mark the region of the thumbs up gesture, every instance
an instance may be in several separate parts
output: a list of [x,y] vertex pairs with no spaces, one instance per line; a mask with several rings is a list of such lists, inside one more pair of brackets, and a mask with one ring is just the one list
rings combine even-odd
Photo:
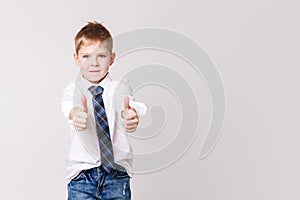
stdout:
[[123,119],[123,125],[126,132],[134,132],[136,129],[138,125],[139,121],[138,116],[136,110],[130,107],[129,102],[129,98],[127,95],[124,100],[124,109],[121,113],[121,115]]
[[85,130],[87,126],[87,116],[88,118],[87,109],[87,100],[85,95],[82,95],[81,99],[82,103],[82,106],[80,107],[73,107],[73,109],[71,111],[69,118],[73,120],[73,124],[76,130],[81,131]]

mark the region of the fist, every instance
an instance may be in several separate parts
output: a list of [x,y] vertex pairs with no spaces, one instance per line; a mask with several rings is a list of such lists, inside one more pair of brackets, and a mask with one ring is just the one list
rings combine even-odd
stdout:
[[139,121],[138,116],[136,110],[130,107],[129,104],[129,97],[125,97],[124,102],[124,109],[121,113],[121,115],[123,119],[123,125],[126,132],[134,132],[136,129],[138,125]]
[[82,106],[80,107],[73,107],[70,114],[70,119],[74,120],[73,121],[74,128],[79,131],[82,131],[86,129],[87,125],[87,116],[88,118],[87,109],[87,102],[85,94],[84,96],[83,94],[81,98],[82,104]]

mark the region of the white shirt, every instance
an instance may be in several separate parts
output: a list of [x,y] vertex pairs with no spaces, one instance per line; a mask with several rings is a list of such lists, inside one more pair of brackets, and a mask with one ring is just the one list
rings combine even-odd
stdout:
[[[71,142],[69,155],[67,161],[67,183],[71,182],[71,179],[78,175],[82,170],[100,166],[101,165],[100,154],[100,150],[97,136],[92,99],[92,95],[88,89],[90,86],[94,85],[81,76],[80,72],[75,82],[76,83],[71,83],[64,89],[61,104],[62,111],[70,127],[70,142]],[[128,81],[112,80],[109,74],[98,84],[104,89],[102,96],[107,116],[113,149],[115,162],[125,168],[131,178],[133,175],[133,155],[132,148],[130,144],[128,136],[123,127],[122,123],[121,112],[124,107],[124,98],[128,95],[130,100],[129,105],[137,111],[139,119],[144,116],[147,110],[145,104],[134,101],[131,87]],[[74,128],[72,120],[69,120],[69,116],[70,112],[73,107],[82,107],[81,96],[83,93],[87,99],[88,116],[87,127],[84,131],[78,131]]]

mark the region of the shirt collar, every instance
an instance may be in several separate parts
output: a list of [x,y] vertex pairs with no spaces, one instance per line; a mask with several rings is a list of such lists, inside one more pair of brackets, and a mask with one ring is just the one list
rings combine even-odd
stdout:
[[78,80],[82,88],[85,92],[87,92],[90,86],[101,86],[104,90],[108,88],[110,84],[111,80],[111,78],[109,72],[108,72],[104,78],[97,84],[94,84],[90,82],[86,79],[85,79],[81,73],[79,73]]

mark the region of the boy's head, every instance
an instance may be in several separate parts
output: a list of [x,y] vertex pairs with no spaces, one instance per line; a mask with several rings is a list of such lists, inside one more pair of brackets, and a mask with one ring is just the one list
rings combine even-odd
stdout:
[[115,54],[112,50],[113,46],[113,43],[111,35],[107,29],[101,24],[97,22],[88,22],[88,24],[83,27],[75,36],[75,48],[74,59],[77,66],[79,67],[83,77],[92,83],[96,84],[100,82],[104,78],[108,72],[110,65],[114,62]]

